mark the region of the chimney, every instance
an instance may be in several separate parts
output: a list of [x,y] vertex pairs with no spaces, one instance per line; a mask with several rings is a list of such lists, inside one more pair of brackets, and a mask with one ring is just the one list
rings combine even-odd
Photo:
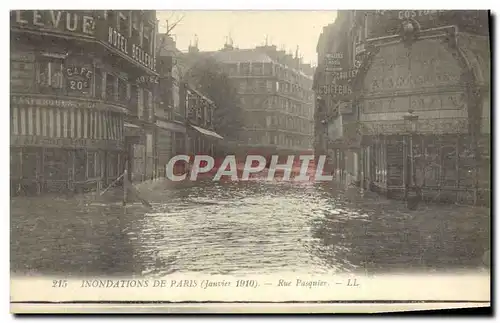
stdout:
[[191,42],[188,48],[188,53],[199,53],[198,43],[199,41],[198,36],[196,33],[194,36],[194,45],[191,45]]
[[157,34],[157,46],[159,56],[168,56],[172,55],[172,53],[176,51],[176,43],[172,37],[167,34]]
[[197,46],[193,46],[191,44],[188,48],[188,53],[192,54],[195,53],[199,53],[199,48]]

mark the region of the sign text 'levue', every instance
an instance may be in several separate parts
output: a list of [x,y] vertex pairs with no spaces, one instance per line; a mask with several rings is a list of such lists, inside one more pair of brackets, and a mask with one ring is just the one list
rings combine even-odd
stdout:
[[62,32],[71,32],[88,35],[93,35],[95,30],[95,24],[94,17],[73,11],[47,10],[16,10],[11,13],[12,17],[12,22],[16,25],[28,27],[33,27],[47,29],[51,29]]

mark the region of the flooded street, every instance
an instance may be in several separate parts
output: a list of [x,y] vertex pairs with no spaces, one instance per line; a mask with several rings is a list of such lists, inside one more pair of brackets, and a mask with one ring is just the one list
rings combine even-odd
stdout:
[[403,202],[387,200],[370,192],[362,194],[356,189],[343,190],[330,183],[326,184],[273,182],[191,183],[174,187],[163,180],[139,186],[142,195],[154,205],[152,211],[138,203],[128,206],[125,212],[118,198],[104,198],[77,197],[69,199],[44,197],[11,199],[11,266],[13,271],[30,275],[63,273],[67,276],[97,275],[104,276],[117,275],[158,277],[171,273],[242,274],[265,274],[283,271],[300,273],[353,272],[377,273],[381,272],[471,269],[484,266],[482,258],[490,243],[489,209],[452,205],[421,205],[417,211],[407,211]]

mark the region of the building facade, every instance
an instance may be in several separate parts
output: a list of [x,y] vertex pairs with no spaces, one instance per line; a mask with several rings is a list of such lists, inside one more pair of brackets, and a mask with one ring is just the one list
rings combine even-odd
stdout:
[[358,11],[345,13],[349,22],[342,27],[347,38],[347,52],[356,71],[350,81],[353,94],[349,101],[355,117],[353,140],[348,140],[344,130],[343,141],[357,143],[357,176],[361,185],[377,190],[391,197],[404,197],[413,190],[419,190],[425,199],[463,203],[488,204],[490,193],[489,154],[490,129],[490,50],[488,30],[488,11],[405,11]]
[[302,64],[301,59],[276,49],[276,46],[260,46],[254,49],[237,49],[230,45],[226,45],[224,49],[210,54],[214,59],[222,64],[224,71],[237,89],[244,112],[244,125],[239,138],[241,150],[246,152],[271,153],[281,152],[285,154],[303,152],[312,150],[313,134],[313,101],[312,80],[313,68],[307,64]]
[[187,72],[190,67],[189,59],[177,49],[173,39],[167,35],[158,34],[158,52],[160,79],[159,99],[160,103],[156,113],[156,149],[158,156],[158,163],[157,167],[159,176],[165,176],[165,166],[174,155],[191,155],[202,154],[214,156],[216,142],[223,138],[215,133],[213,127],[213,118],[215,106],[212,100],[196,89],[196,85],[186,78]]
[[128,126],[139,127],[153,109],[153,97],[154,87],[140,82],[141,78],[158,75],[155,71],[154,36],[156,25],[155,11],[69,11],[49,10],[33,11],[12,11],[10,23],[11,33],[11,194],[39,194],[43,192],[60,192],[91,189],[111,183],[122,174],[132,146],[136,143],[146,142],[142,133],[129,133]]

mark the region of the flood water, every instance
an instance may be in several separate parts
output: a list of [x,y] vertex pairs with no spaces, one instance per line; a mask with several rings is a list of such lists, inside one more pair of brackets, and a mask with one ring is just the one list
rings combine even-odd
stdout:
[[490,209],[454,205],[420,205],[416,211],[407,210],[403,202],[384,199],[371,192],[360,193],[358,188],[343,189],[331,183],[256,182],[194,182],[173,186],[164,180],[140,185],[141,195],[152,203],[153,210],[134,202],[125,209],[113,193],[99,197],[80,196],[71,198],[53,197],[11,198],[11,267],[14,272],[25,274],[64,274],[68,276],[96,275],[163,276],[170,273],[240,274],[264,274],[282,271],[312,274],[330,272],[361,272],[369,273],[471,269],[484,267],[483,256],[490,246]]

